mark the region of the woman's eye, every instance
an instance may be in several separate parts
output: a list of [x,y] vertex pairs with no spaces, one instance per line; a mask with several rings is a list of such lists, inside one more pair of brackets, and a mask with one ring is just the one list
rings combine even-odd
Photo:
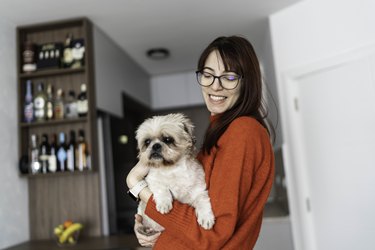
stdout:
[[234,81],[238,79],[238,77],[233,75],[228,75],[224,77],[226,79],[224,80],[230,81]]
[[204,72],[203,71],[203,75],[202,73],[203,77],[207,78],[211,78],[213,76],[211,74]]

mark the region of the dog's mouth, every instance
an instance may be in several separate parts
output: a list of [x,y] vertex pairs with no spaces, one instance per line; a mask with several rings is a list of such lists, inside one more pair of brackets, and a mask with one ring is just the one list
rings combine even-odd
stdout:
[[161,160],[164,159],[162,155],[160,153],[156,152],[152,152],[150,155],[149,159],[152,160],[152,159],[156,160],[160,160],[159,159]]

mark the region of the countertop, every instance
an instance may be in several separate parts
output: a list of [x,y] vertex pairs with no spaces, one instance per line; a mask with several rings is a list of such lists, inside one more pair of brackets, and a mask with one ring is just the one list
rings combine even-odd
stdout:
[[6,249],[7,250],[60,250],[64,249],[71,250],[133,250],[148,249],[140,247],[136,238],[134,235],[127,235],[118,235],[98,237],[91,237],[81,238],[76,245],[64,247],[61,247],[57,245],[56,241],[52,240],[34,240],[22,243]]

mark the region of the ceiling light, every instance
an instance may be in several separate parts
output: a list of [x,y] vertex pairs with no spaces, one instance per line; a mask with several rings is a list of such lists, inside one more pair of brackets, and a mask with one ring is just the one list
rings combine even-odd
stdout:
[[169,50],[168,50],[164,48],[151,48],[153,49],[149,49],[146,53],[149,58],[157,60],[168,58],[170,53]]

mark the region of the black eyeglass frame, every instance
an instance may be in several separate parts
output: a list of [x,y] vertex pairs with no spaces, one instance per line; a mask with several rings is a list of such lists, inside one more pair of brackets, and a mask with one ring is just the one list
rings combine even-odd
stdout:
[[203,74],[203,70],[199,70],[195,72],[196,74],[196,79],[199,85],[203,87],[209,87],[215,82],[215,78],[216,80],[217,78],[220,85],[223,89],[230,90],[232,90],[236,88],[241,80],[243,79],[243,76],[241,75],[237,75],[238,77],[236,85],[232,88],[225,88],[222,83],[220,78],[224,76],[232,76],[227,74],[216,76],[210,73],[206,72],[208,74],[212,76],[213,78],[213,80],[211,84],[207,85],[202,85],[199,80],[199,74]]

